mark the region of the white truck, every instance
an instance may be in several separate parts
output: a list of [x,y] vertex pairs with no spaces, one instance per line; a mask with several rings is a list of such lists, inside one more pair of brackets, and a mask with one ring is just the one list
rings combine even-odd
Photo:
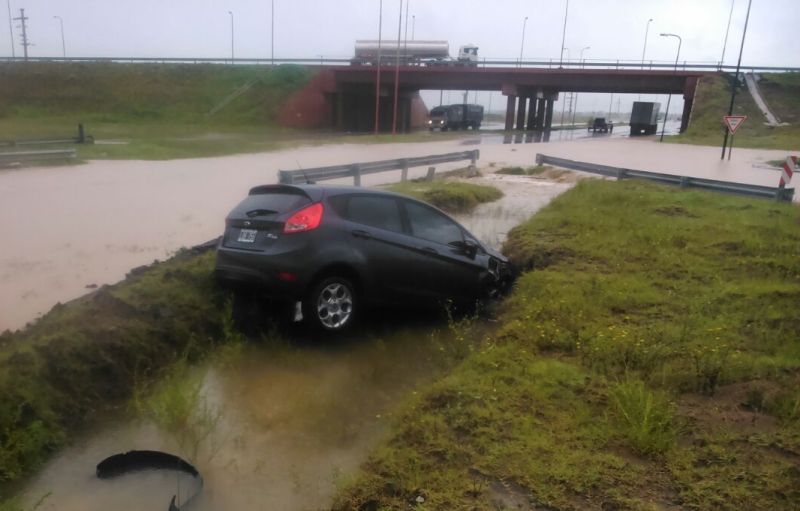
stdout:
[[[460,47],[458,57],[454,59],[449,55],[449,43],[445,41],[430,41],[414,40],[412,41],[399,41],[399,56],[401,65],[454,66],[476,66],[478,62],[478,46],[468,44]],[[375,40],[357,40],[355,44],[355,53],[351,61],[351,65],[376,65],[380,50],[380,60],[382,65],[389,65],[395,63],[398,56],[398,40],[386,40],[379,42]]]

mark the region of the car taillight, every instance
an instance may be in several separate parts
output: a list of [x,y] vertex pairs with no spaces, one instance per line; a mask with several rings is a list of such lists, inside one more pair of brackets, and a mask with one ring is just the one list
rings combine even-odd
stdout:
[[315,229],[320,225],[323,215],[324,209],[322,203],[316,203],[299,211],[291,216],[286,222],[282,233],[287,234],[303,232]]

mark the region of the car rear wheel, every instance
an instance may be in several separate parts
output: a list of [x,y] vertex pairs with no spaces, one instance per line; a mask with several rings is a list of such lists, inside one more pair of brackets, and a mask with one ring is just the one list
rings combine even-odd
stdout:
[[313,326],[329,332],[339,332],[345,330],[353,323],[356,312],[356,299],[354,287],[348,279],[340,277],[330,277],[322,280],[312,289],[303,304],[304,308],[304,317],[309,319]]

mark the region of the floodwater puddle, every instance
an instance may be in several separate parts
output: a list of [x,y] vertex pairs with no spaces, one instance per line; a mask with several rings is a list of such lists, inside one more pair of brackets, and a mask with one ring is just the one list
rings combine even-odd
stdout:
[[[22,499],[30,506],[46,495],[39,509],[69,511],[167,509],[173,494],[179,506],[194,489],[192,477],[180,472],[152,471],[127,474],[110,480],[99,480],[95,474],[96,463],[111,455],[132,450],[156,450],[174,454],[193,464],[203,477],[204,487],[187,508],[198,511],[226,509],[305,510],[328,508],[339,484],[356,471],[388,431],[395,410],[422,385],[433,380],[469,352],[470,346],[463,338],[480,338],[488,327],[481,320],[456,322],[445,319],[443,314],[423,315],[416,312],[392,311],[381,317],[368,318],[360,328],[344,339],[316,338],[297,329],[244,344],[202,366],[188,369],[187,379],[199,381],[189,420],[166,422],[147,412],[118,414],[58,453],[25,488]],[[495,247],[502,243],[506,232],[567,188],[570,183],[551,183],[518,176],[490,176],[482,179],[504,190],[504,199],[480,206],[474,213],[459,218],[479,239]],[[180,377],[173,381],[169,384],[181,385]]]
[[241,352],[192,371],[202,371],[202,387],[196,407],[202,417],[187,421],[186,428],[176,431],[161,427],[146,414],[129,415],[73,443],[48,464],[23,493],[26,502],[33,503],[49,493],[39,509],[68,511],[166,509],[173,494],[180,504],[194,485],[190,476],[179,472],[147,471],[124,475],[108,481],[95,477],[95,465],[109,455],[135,449],[164,451],[178,455],[195,465],[203,477],[204,487],[189,508],[194,510],[241,509],[271,509],[294,510],[317,509],[328,506],[340,479],[356,470],[387,429],[394,408],[420,384],[429,381],[457,359],[456,353],[469,347],[457,345],[452,331],[437,317],[406,321],[414,326],[402,327],[399,319],[368,321],[363,331],[346,340],[335,340],[294,338],[278,344],[256,342],[242,346]]

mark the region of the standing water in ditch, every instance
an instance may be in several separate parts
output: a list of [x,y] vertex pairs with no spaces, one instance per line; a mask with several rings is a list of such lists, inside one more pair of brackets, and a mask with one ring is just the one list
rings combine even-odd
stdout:
[[[420,385],[432,380],[470,351],[469,339],[479,340],[486,325],[466,320],[448,321],[439,316],[393,311],[389,317],[369,320],[345,340],[310,339],[306,334],[289,335],[288,340],[272,334],[258,341],[221,348],[221,352],[201,367],[177,367],[174,374],[134,399],[133,412],[113,416],[60,452],[30,483],[22,495],[28,508],[44,498],[39,509],[69,511],[167,509],[173,494],[180,506],[196,489],[197,480],[185,473],[160,470],[131,473],[103,481],[95,476],[95,466],[107,456],[132,450],[156,450],[175,454],[192,463],[203,477],[204,486],[187,508],[195,510],[246,509],[314,510],[328,507],[338,485],[352,475],[387,432],[395,409]],[[525,219],[571,185],[518,176],[489,176],[486,180],[506,193],[502,200],[479,206],[475,213],[458,217],[482,242],[498,247],[509,229]]]

